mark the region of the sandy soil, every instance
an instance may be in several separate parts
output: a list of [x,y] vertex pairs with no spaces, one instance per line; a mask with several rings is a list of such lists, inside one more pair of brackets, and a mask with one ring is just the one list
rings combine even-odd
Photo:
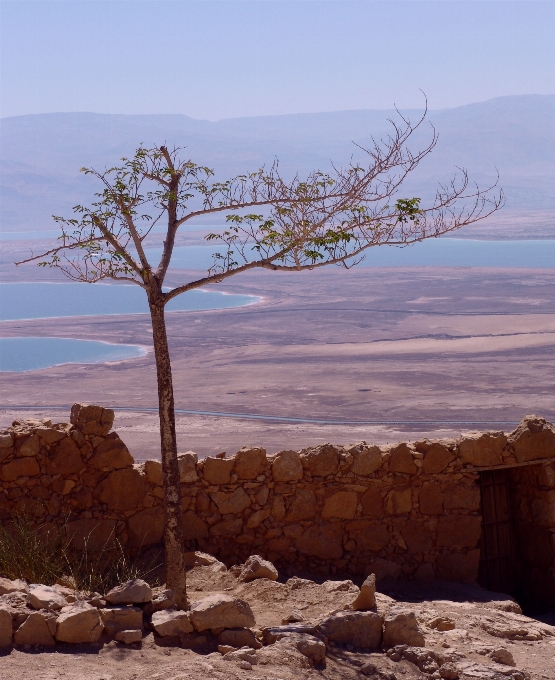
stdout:
[[[249,273],[219,288],[223,290],[262,294],[263,303],[234,310],[173,313],[168,318],[177,407],[184,409],[322,419],[336,421],[364,421],[365,425],[319,425],[182,415],[178,416],[179,448],[203,455],[235,450],[245,444],[261,444],[271,451],[333,441],[338,443],[361,440],[380,442],[453,434],[470,429],[511,429],[526,413],[537,413],[554,420],[553,361],[555,349],[555,281],[552,270],[413,269],[335,270],[298,274]],[[22,374],[3,375],[0,391],[0,427],[32,413],[13,412],[9,405],[70,405],[77,401],[132,408],[157,406],[154,360],[151,353],[142,358],[112,364],[70,365]],[[101,337],[109,341],[151,344],[148,317],[128,316],[4,322],[0,330],[4,336],[41,335],[82,338]],[[116,426],[138,459],[159,455],[155,416],[125,411],[117,415]],[[41,415],[65,420],[68,412],[44,409]],[[173,272],[173,281],[183,280],[191,273]],[[45,273],[31,267],[22,279]]]
[[[409,661],[394,662],[380,651],[368,652],[336,646],[328,648],[326,664],[315,668],[293,648],[277,643],[256,652],[256,663],[251,670],[242,669],[237,661],[224,660],[217,650],[217,640],[210,635],[191,634],[181,641],[158,638],[148,632],[142,642],[127,647],[106,639],[95,645],[60,646],[51,651],[37,650],[14,650],[0,658],[0,680],[14,680],[24,678],[87,680],[205,680],[212,679],[291,680],[295,678],[350,679],[365,677],[360,670],[371,662],[382,675],[370,675],[374,680],[423,679],[428,677]],[[392,606],[413,610],[425,634],[426,648],[482,674],[462,678],[488,678],[487,672],[525,671],[531,680],[555,680],[555,628],[511,611],[515,605],[506,596],[486,591],[476,587],[446,582],[413,584],[391,584],[380,588],[377,598],[379,613],[387,613]],[[329,613],[342,608],[354,599],[358,588],[338,579],[319,583],[295,577],[274,582],[262,580],[243,585],[229,572],[221,572],[211,567],[197,567],[189,573],[189,593],[193,601],[212,593],[226,591],[248,601],[254,612],[258,627],[277,625],[294,610],[301,611],[307,624],[315,624]],[[488,655],[501,647],[508,649],[514,657],[515,667],[496,665]],[[428,622],[439,615],[450,618],[456,626],[453,630],[440,632],[429,627]],[[511,627],[525,630],[537,640],[512,640]]]

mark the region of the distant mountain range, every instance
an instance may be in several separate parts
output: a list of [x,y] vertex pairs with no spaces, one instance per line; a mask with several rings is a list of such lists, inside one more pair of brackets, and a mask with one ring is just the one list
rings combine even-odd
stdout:
[[[102,169],[131,154],[139,143],[186,146],[188,155],[197,163],[214,168],[220,178],[255,169],[278,158],[284,173],[306,173],[312,169],[329,169],[331,159],[338,165],[361,155],[353,141],[362,146],[388,132],[388,119],[398,115],[392,110],[360,110],[230,119],[214,122],[193,119],[183,115],[111,115],[88,113],[60,113],[11,117],[0,120],[0,148],[1,198],[0,227],[3,232],[52,228],[51,214],[69,215],[72,205],[91,201],[95,185],[78,171],[84,165]],[[555,95],[524,95],[498,98],[453,109],[429,112],[428,118],[439,134],[439,141],[433,153],[423,162],[402,194],[426,197],[432,196],[439,181],[447,181],[459,166],[467,169],[472,180],[486,186],[498,173],[507,197],[507,210],[555,210]],[[426,126],[415,135],[411,147],[416,149],[430,139],[431,129]],[[420,111],[402,111],[403,115],[415,121]]]

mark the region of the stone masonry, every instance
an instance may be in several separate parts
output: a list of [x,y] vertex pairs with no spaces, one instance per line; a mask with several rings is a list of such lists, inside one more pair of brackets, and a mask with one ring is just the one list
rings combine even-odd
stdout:
[[[229,565],[245,561],[253,553],[264,556],[281,568],[309,569],[318,573],[333,574],[340,570],[357,576],[374,572],[379,577],[428,579],[438,577],[469,582],[476,579],[480,554],[481,525],[479,472],[486,469],[512,467],[520,497],[514,502],[522,509],[518,521],[525,535],[531,523],[542,544],[541,568],[555,585],[555,428],[541,417],[527,416],[513,433],[476,432],[455,439],[427,440],[376,447],[362,442],[345,446],[327,444],[298,451],[285,450],[268,457],[263,448],[244,447],[234,457],[198,459],[194,452],[179,453],[185,534],[188,547],[211,553]],[[47,531],[55,524],[66,524],[78,548],[87,546],[92,551],[110,547],[115,539],[135,551],[162,542],[164,519],[161,463],[153,459],[137,465],[122,440],[112,429],[114,411],[97,406],[75,404],[71,411],[71,423],[53,424],[49,421],[17,421],[0,435],[0,521],[7,525],[14,516],[27,516]]]

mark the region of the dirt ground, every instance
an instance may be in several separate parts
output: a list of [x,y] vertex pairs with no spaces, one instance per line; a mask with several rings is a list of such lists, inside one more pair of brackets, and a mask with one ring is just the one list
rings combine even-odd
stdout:
[[[338,443],[357,441],[384,443],[425,436],[445,436],[474,429],[511,429],[525,414],[536,413],[554,420],[553,361],[555,354],[555,278],[552,270],[488,269],[396,268],[332,270],[297,274],[253,272],[231,280],[217,289],[261,295],[263,302],[248,307],[218,311],[169,313],[168,317],[177,409],[332,420],[338,424],[298,423],[183,414],[178,416],[179,448],[205,455],[234,451],[244,445],[263,445],[271,452],[332,441]],[[77,401],[132,408],[156,407],[157,397],[153,357],[151,351],[145,357],[116,363],[65,366],[2,377],[0,388],[0,427],[19,417],[51,417],[65,421],[69,405]],[[2,322],[0,330],[4,336],[32,335],[83,338],[99,337],[109,341],[152,345],[147,315]],[[155,414],[119,411],[115,424],[136,459],[160,456]],[[1,280],[25,279],[54,274],[34,267],[16,269],[5,264],[0,267]],[[8,407],[24,405],[62,405],[62,410],[22,413]],[[187,279],[193,272],[172,272],[173,281]]]
[[[217,640],[210,635],[191,635],[181,641],[156,637],[148,632],[142,642],[129,646],[106,640],[90,645],[61,645],[50,651],[17,649],[0,657],[0,680],[40,679],[97,680],[290,680],[303,678],[336,680],[372,677],[376,680],[423,680],[430,677],[408,660],[394,661],[379,650],[368,652],[336,646],[329,647],[325,664],[315,667],[292,647],[280,642],[263,648],[254,654],[256,661],[251,669],[241,668],[240,660],[226,660],[217,651]],[[439,581],[424,583],[392,583],[381,585],[377,594],[377,610],[385,615],[393,606],[413,610],[425,634],[426,648],[459,666],[461,680],[499,680],[519,677],[511,674],[520,671],[522,677],[532,680],[555,680],[555,628],[544,621],[523,616],[510,598],[477,587]],[[337,579],[323,582],[295,576],[272,582],[265,579],[244,584],[217,564],[209,567],[197,567],[189,573],[189,594],[192,601],[213,593],[225,591],[249,602],[255,615],[258,628],[277,625],[294,610],[303,614],[306,624],[313,624],[352,601],[358,589],[350,583]],[[515,667],[495,663],[489,655],[500,648],[508,649],[514,657]],[[454,623],[455,629],[442,632],[430,628],[428,622],[439,616],[449,617]],[[535,639],[513,640],[516,633]],[[374,672],[369,672],[368,663],[374,666]]]

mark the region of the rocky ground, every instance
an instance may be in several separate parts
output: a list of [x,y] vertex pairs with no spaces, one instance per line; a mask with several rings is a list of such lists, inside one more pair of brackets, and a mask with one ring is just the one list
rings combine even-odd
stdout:
[[[379,584],[374,613],[385,617],[385,641],[377,650],[362,649],[340,639],[329,622],[353,612],[349,607],[361,592],[352,582],[339,579],[315,582],[306,575],[244,581],[237,567],[227,570],[219,561],[209,565],[195,566],[189,573],[189,595],[193,603],[220,592],[247,602],[256,620],[251,645],[237,650],[228,641],[206,631],[183,634],[179,637],[163,637],[147,629],[141,641],[127,645],[113,640],[105,634],[97,642],[73,645],[60,643],[50,648],[16,646],[0,655],[0,680],[11,680],[23,678],[89,680],[239,680],[290,680],[298,678],[346,679],[370,677],[376,680],[457,680],[555,680],[555,629],[546,617],[541,619],[523,616],[517,603],[505,595],[488,592],[478,587],[447,582],[407,583],[395,582]],[[280,637],[274,630],[285,621],[292,621],[291,626],[316,627],[316,637],[304,634],[304,653],[300,652],[302,635]],[[324,648],[317,635],[327,643],[324,661],[313,663]],[[408,635],[412,644],[397,644]],[[350,632],[352,642],[357,642],[356,633]],[[306,649],[306,640],[312,641],[312,648]]]

